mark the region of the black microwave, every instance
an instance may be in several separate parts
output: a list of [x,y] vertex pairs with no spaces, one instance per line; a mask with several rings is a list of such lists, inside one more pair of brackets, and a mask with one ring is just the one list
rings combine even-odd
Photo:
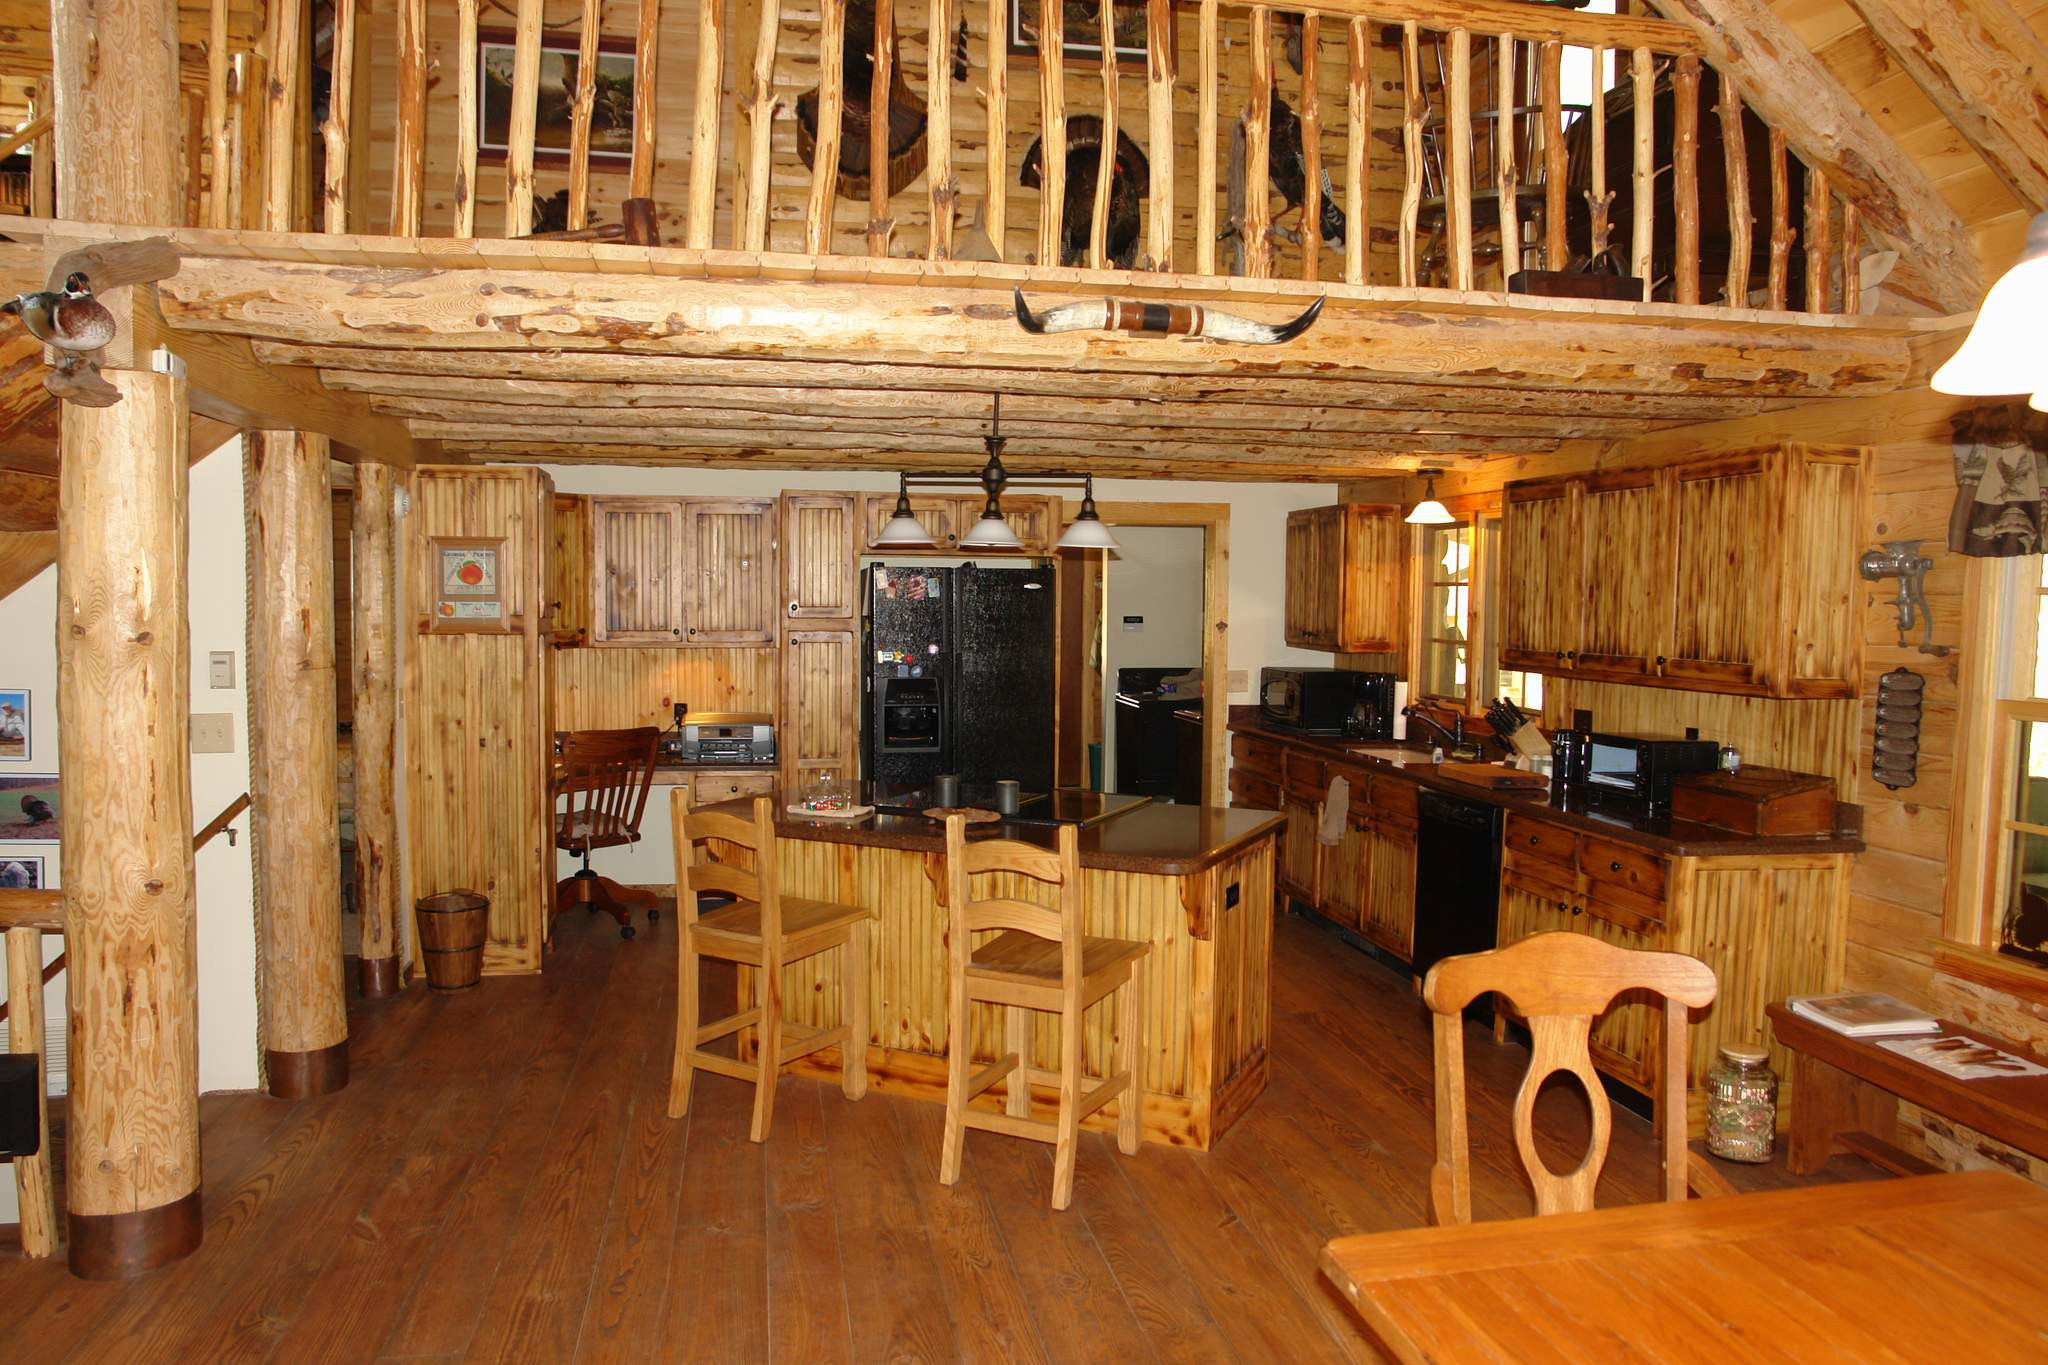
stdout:
[[1694,738],[1674,739],[1625,736],[1595,732],[1588,735],[1583,770],[1586,793],[1594,799],[1649,810],[1668,806],[1675,780],[1683,775],[1715,771],[1719,763],[1719,747],[1713,742]]
[[1338,669],[1269,667],[1262,669],[1259,702],[1261,716],[1271,723],[1313,734],[1338,735],[1344,733],[1356,700],[1373,699],[1374,729],[1385,728],[1385,734],[1360,734],[1361,738],[1391,738],[1392,675]]

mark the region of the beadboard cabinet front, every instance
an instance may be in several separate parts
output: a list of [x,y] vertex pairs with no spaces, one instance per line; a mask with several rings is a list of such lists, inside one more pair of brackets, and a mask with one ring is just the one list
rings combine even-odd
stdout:
[[689,499],[684,501],[685,640],[692,645],[774,645],[777,627],[776,588],[777,501],[772,499]]
[[1504,668],[1553,672],[1567,670],[1579,642],[1585,543],[1579,529],[1579,479],[1553,478],[1508,484],[1503,500],[1500,664]]
[[858,598],[859,496],[851,493],[806,493],[784,493],[782,500],[782,553],[786,618],[798,622],[814,620],[851,621],[860,615]]
[[620,645],[675,644],[684,639],[683,547],[684,539],[683,502],[677,498],[594,498],[589,508],[594,597],[590,625],[592,643]]
[[1290,512],[1285,533],[1286,582],[1283,621],[1287,645],[1343,653],[1399,653],[1402,639],[1402,521],[1399,507],[1369,504],[1342,504]]

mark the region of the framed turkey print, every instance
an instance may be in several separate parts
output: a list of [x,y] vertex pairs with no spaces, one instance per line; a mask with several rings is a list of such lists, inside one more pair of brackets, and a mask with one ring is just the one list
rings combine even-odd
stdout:
[[503,539],[431,537],[428,571],[432,574],[433,592],[429,629],[435,632],[510,632],[519,627],[509,618],[502,576]]

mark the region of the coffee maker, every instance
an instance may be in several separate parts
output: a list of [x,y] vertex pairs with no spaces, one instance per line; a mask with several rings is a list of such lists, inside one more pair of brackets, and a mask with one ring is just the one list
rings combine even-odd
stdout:
[[1394,674],[1381,672],[1359,672],[1352,675],[1355,680],[1355,690],[1343,721],[1342,732],[1345,739],[1385,742],[1392,740],[1396,710]]

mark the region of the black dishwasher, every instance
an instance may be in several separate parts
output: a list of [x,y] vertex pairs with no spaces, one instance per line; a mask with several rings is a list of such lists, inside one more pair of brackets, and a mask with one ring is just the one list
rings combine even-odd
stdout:
[[1497,945],[1500,867],[1504,813],[1500,807],[1425,790],[1419,792],[1415,922],[1411,970],[1419,978],[1444,957],[1490,950]]

